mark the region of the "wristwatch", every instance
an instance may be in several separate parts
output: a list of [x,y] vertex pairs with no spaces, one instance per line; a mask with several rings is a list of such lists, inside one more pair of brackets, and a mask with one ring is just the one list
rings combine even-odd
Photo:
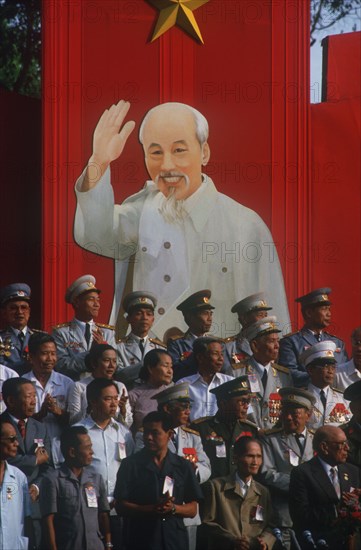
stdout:
[[113,548],[113,544],[111,542],[107,542],[104,544],[105,548]]
[[175,515],[176,513],[176,506],[173,504],[171,512],[172,515]]

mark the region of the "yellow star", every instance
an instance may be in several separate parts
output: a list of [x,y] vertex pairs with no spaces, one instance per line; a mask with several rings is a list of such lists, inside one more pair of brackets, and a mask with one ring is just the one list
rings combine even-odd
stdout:
[[203,44],[204,42],[198,25],[192,12],[209,1],[210,0],[147,0],[147,2],[160,11],[159,15],[153,34],[151,41],[154,41],[168,30],[175,25],[179,26],[193,38]]

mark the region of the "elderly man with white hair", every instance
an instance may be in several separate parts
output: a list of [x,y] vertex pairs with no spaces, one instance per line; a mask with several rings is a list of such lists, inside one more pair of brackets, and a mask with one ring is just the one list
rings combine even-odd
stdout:
[[[208,122],[202,114],[190,106],[179,103],[166,103],[149,110],[140,127],[139,138],[144,150],[146,168],[150,177],[142,190],[126,199],[122,205],[114,205],[114,195],[110,180],[110,164],[119,157],[135,125],[134,121],[123,123],[131,104],[121,101],[103,113],[94,132],[93,151],[85,171],[76,183],[77,207],[74,229],[75,241],[84,248],[115,259],[116,283],[111,322],[116,322],[124,288],[150,289],[158,298],[153,329],[160,339],[170,326],[179,326],[183,331],[186,327],[176,306],[200,288],[222,289],[214,299],[215,313],[213,331],[218,338],[238,331],[230,309],[239,296],[245,296],[261,288],[272,297],[274,308],[282,325],[288,323],[289,318],[282,274],[273,239],[266,225],[255,212],[218,192],[211,178],[202,173],[202,166],[206,166],[210,158],[210,148],[208,144]],[[129,259],[135,255],[134,269],[128,269]]]

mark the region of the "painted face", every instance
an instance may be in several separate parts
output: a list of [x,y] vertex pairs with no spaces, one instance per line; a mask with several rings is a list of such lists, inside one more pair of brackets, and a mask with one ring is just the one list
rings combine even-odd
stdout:
[[54,368],[57,360],[57,352],[55,343],[51,342],[46,342],[39,347],[35,354],[30,354],[30,361],[36,377],[41,376],[46,374],[50,375]]
[[141,337],[146,336],[149,332],[154,322],[154,311],[150,308],[134,308],[128,316],[128,320],[131,326],[132,332],[136,335]]
[[162,422],[151,422],[144,425],[144,433],[143,438],[145,447],[153,453],[156,453],[166,449],[168,444],[168,442],[171,437],[171,431],[165,431],[162,426]]
[[13,301],[10,301],[5,304],[2,309],[2,313],[5,324],[20,330],[27,326],[30,316],[30,306],[28,302],[24,300],[17,300]]
[[167,197],[174,192],[176,200],[182,200],[192,195],[201,184],[201,165],[209,160],[209,148],[207,143],[201,146],[196,136],[196,128],[193,116],[186,108],[171,106],[166,106],[155,111],[149,118],[145,125],[143,135],[143,146],[145,154],[145,161],[148,172],[153,181],[157,181],[159,190]]
[[149,369],[150,376],[149,377],[149,383],[157,387],[164,385],[169,385],[173,378],[173,373],[172,360],[170,356],[165,353],[160,354],[160,360],[156,366]]
[[77,318],[82,321],[89,321],[98,317],[98,315],[100,308],[100,297],[98,292],[93,291],[91,292],[87,292],[82,294],[75,299],[73,304]]
[[116,369],[117,365],[117,361],[116,354],[115,350],[105,350],[102,354],[100,358],[98,359],[97,364],[93,371],[94,378],[103,378],[112,379]]
[[246,451],[243,455],[238,456],[234,455],[235,460],[237,465],[237,469],[241,477],[246,477],[253,476],[257,474],[262,464],[262,452],[261,447],[258,443],[254,442],[250,442],[247,446]]
[[4,422],[1,427],[0,446],[0,460],[5,460],[9,458],[12,458],[16,456],[19,443],[17,439],[15,428],[9,422]]

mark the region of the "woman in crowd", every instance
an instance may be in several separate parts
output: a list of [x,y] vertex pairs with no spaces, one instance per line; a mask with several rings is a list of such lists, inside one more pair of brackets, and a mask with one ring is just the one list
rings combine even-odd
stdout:
[[[91,375],[76,382],[69,396],[69,402],[68,409],[70,416],[70,423],[73,424],[77,423],[85,417],[87,413],[86,387],[92,381],[97,378],[101,378],[112,379],[117,367],[116,362],[116,350],[111,346],[107,344],[94,344],[85,359],[87,368],[91,373]],[[128,400],[128,393],[125,385],[121,382],[115,381],[119,391],[119,406],[115,418],[129,428],[133,422],[131,409]]]
[[172,380],[173,376],[172,359],[168,353],[160,349],[153,349],[146,354],[144,358],[144,362],[139,375],[141,380],[141,384],[130,391],[129,396],[129,400],[133,414],[133,421],[132,430],[134,434],[139,430],[142,425],[143,418],[150,412],[157,410],[157,401],[152,397],[173,384]]

